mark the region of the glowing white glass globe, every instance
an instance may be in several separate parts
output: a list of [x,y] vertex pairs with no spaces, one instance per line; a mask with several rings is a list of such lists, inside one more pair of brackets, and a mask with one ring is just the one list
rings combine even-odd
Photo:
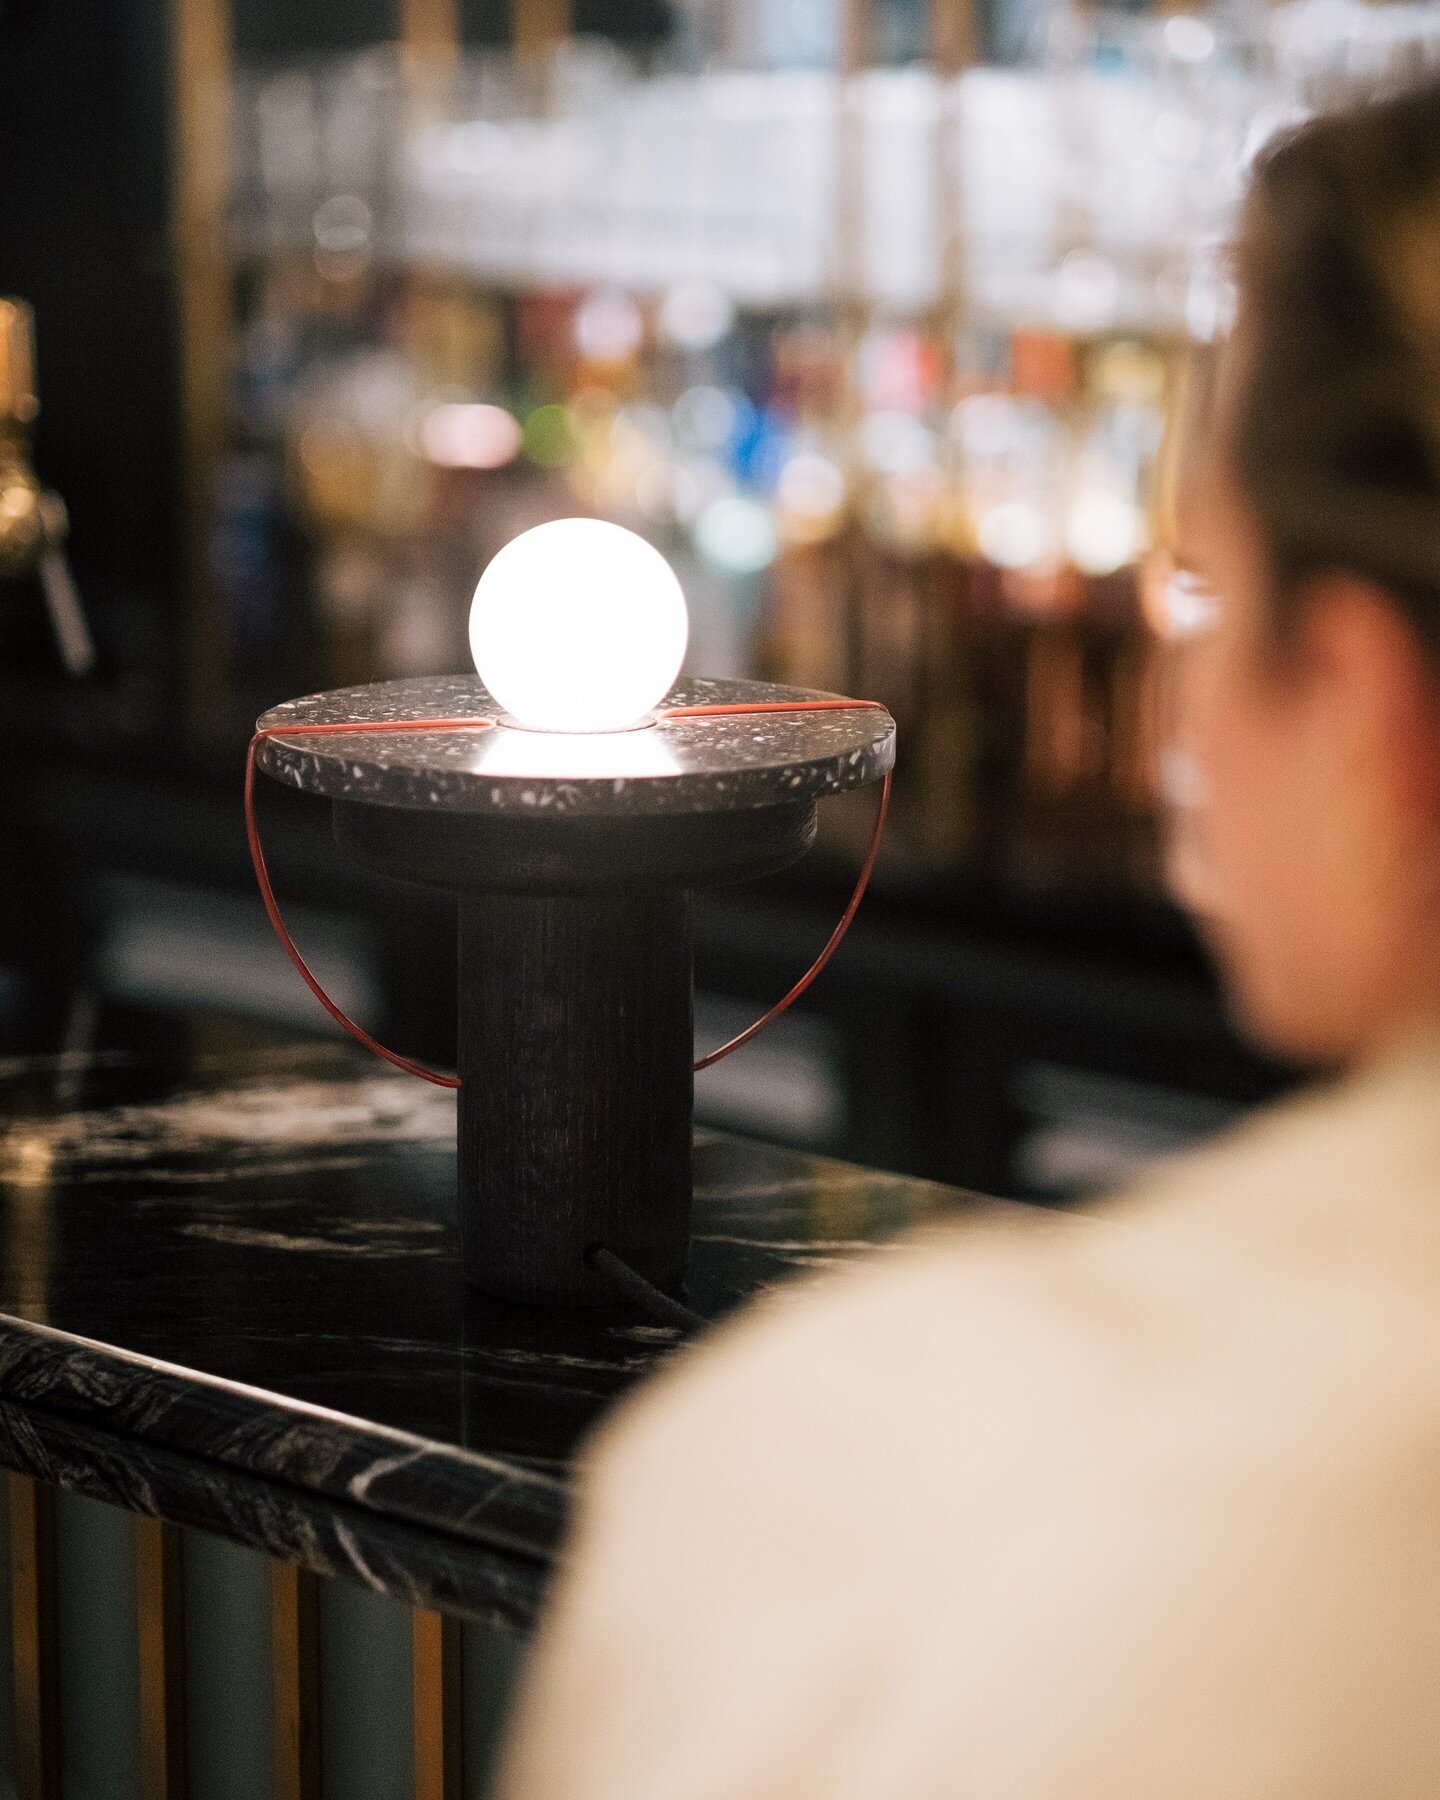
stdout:
[[641,721],[669,690],[679,672],[688,639],[688,615],[681,585],[663,556],[637,534],[605,521],[576,518],[542,524],[513,539],[491,561],[476,587],[468,625],[475,668],[492,696],[519,724],[538,730],[574,733],[620,731]]

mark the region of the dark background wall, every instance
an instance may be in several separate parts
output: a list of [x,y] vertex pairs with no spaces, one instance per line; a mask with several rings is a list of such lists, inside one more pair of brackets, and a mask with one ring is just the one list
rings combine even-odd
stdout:
[[168,245],[167,7],[153,0],[0,0],[0,294],[22,296],[36,306],[42,411],[36,435],[36,461],[71,506],[76,569],[85,582],[170,595],[174,587],[178,459],[175,290]]

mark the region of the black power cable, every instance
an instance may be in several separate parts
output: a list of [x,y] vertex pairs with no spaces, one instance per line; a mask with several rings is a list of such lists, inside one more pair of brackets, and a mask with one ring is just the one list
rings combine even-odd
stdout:
[[594,1245],[586,1254],[587,1265],[607,1278],[622,1296],[664,1325],[677,1327],[688,1333],[700,1330],[708,1324],[707,1320],[650,1282],[604,1245]]

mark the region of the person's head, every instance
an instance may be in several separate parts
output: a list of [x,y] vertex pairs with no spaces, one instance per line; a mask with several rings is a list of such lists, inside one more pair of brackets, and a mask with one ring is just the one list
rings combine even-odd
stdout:
[[1220,359],[1205,450],[1188,507],[1196,561],[1219,599],[1219,622],[1187,671],[1182,732],[1200,767],[1204,893],[1182,893],[1202,916],[1243,1021],[1269,1047],[1297,1057],[1343,1061],[1363,1052],[1440,1004],[1440,83],[1309,121],[1258,160],[1237,246],[1237,326]]

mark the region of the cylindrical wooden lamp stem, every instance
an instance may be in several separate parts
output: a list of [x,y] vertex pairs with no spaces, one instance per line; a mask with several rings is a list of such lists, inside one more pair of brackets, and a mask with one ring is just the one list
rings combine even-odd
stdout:
[[588,1250],[602,1243],[657,1286],[674,1288],[684,1272],[690,1229],[693,1024],[690,895],[681,890],[559,895],[469,892],[461,895],[459,929],[459,1191],[464,1267],[469,1284],[500,1299],[564,1302],[613,1300],[613,1289],[585,1263]]

